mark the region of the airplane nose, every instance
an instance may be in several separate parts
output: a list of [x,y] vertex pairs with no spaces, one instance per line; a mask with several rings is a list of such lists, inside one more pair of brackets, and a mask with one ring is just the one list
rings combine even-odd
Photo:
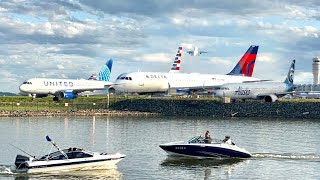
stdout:
[[124,86],[122,82],[117,80],[117,82],[116,80],[113,86],[113,87],[116,91],[120,91],[121,92],[124,88]]
[[26,92],[27,90],[27,88],[25,84],[21,84],[23,85],[20,85],[19,90],[23,92]]
[[216,97],[223,97],[223,91],[219,90],[217,90],[214,92]]

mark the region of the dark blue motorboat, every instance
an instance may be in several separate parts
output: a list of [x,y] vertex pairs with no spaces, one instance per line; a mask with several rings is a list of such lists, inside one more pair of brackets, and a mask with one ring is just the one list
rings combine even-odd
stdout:
[[196,136],[198,137],[194,137],[187,141],[175,142],[163,144],[160,145],[161,148],[166,151],[169,155],[182,156],[198,157],[203,158],[226,158],[230,157],[239,158],[248,158],[252,156],[252,154],[246,150],[235,145],[222,142],[214,142],[210,143],[206,142],[204,138],[200,136]]

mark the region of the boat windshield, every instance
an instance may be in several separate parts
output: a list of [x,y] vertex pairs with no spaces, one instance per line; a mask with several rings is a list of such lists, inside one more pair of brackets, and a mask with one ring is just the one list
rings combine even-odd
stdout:
[[[84,150],[80,148],[70,148],[66,149],[61,150],[67,155],[68,159],[83,158],[89,157],[93,157],[93,154],[90,152]],[[51,153],[40,158],[40,160],[59,160],[66,159],[66,158],[60,151],[56,151],[56,152]]]
[[194,137],[187,141],[189,144],[192,143],[205,143],[204,139],[205,140],[204,138],[200,136],[195,136],[197,137]]

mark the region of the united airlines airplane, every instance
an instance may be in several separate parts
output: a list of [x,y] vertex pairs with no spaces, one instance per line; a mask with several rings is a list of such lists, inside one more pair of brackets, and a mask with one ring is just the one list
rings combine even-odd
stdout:
[[19,87],[20,91],[24,93],[31,94],[33,98],[38,97],[44,97],[50,95],[54,95],[53,100],[58,102],[59,98],[72,99],[77,98],[78,94],[85,91],[104,90],[109,88],[113,83],[109,81],[113,60],[109,59],[103,68],[99,73],[98,80],[91,80],[79,79],[81,80],[73,79],[63,79],[41,78],[34,78],[30,79],[25,82]]
[[292,93],[295,88],[294,83],[293,85],[295,66],[295,60],[293,60],[286,78],[284,82],[267,82],[235,83],[225,84],[221,86],[215,90],[215,95],[219,97],[228,97],[233,100],[238,99],[243,99],[241,100],[250,99],[264,99],[265,102],[274,102],[278,100],[278,98],[286,95]]
[[253,71],[257,53],[258,49],[258,46],[251,46],[243,56],[238,63],[231,72],[226,75],[214,74],[185,73],[177,73],[155,72],[142,72],[124,73],[119,75],[114,86],[110,88],[110,92],[115,91],[115,92],[132,93],[146,94],[147,93],[162,93],[166,92],[170,89],[182,89],[187,90],[193,92],[202,92],[213,89],[217,86],[228,83],[235,82],[260,81],[259,79],[251,77]]

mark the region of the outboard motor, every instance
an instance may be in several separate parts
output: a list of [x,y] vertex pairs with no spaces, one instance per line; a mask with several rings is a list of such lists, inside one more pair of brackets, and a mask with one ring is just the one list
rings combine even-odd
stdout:
[[30,159],[29,157],[21,155],[17,155],[16,157],[15,164],[17,169],[22,169],[26,168],[26,161],[29,161]]

